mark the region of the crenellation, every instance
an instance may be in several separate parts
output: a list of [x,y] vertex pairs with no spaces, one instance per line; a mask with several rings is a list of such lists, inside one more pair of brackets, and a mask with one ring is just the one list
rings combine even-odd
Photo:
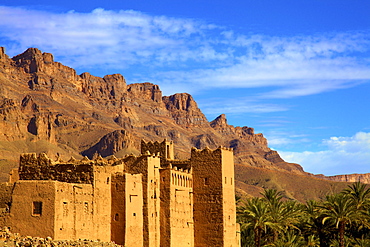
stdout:
[[[69,161],[63,162],[57,154],[55,161],[42,154],[22,154],[20,157],[19,172],[14,171],[10,179],[14,184],[16,189],[11,196],[14,203],[7,218],[1,221],[13,227],[23,234],[31,234],[41,236],[50,236],[56,239],[75,239],[82,238],[112,241],[122,245],[142,247],[160,247],[206,246],[239,247],[236,219],[234,185],[233,150],[222,146],[212,151],[208,146],[201,150],[192,147],[190,160],[174,160],[173,142],[164,140],[163,142],[142,142],[141,156],[127,155],[123,158],[111,157],[107,158],[97,155],[91,160],[85,156],[80,161],[72,157]],[[27,188],[27,199],[22,201],[21,197],[25,195],[21,188]],[[41,226],[31,229],[30,226],[35,224]]]

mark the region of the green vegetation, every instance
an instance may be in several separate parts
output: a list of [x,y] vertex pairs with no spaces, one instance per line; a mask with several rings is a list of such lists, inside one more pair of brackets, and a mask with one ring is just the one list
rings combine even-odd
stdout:
[[338,193],[329,194],[323,199],[319,201],[311,200],[303,204],[292,200],[284,200],[283,193],[274,189],[265,189],[261,197],[250,198],[244,201],[237,209],[237,215],[238,221],[241,225],[242,246],[271,247],[300,247],[307,246],[330,247],[340,247],[349,246],[353,247],[370,246],[370,188],[359,182],[357,182]]

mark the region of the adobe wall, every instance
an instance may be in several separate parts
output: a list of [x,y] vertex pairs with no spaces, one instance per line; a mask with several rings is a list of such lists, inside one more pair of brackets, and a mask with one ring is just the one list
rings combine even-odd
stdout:
[[139,247],[143,247],[143,206],[142,183],[142,174],[134,174],[120,173],[114,175],[112,178],[112,203],[111,236],[111,240],[118,244],[126,246]]
[[120,245],[124,245],[125,241],[125,213],[126,213],[124,205],[125,205],[125,187],[126,187],[124,178],[123,174],[115,174],[112,178],[111,188],[112,196],[111,219],[111,240]]
[[94,193],[93,202],[93,213],[94,229],[99,235],[100,240],[105,241],[110,241],[111,237],[110,235],[111,231],[111,204],[112,200],[111,187],[111,175],[109,167],[101,166],[94,166],[94,170],[93,195]]
[[125,191],[124,206],[125,210],[124,219],[126,223],[124,237],[125,237],[124,242],[125,246],[139,247],[143,247],[143,199],[142,174],[129,174],[125,173],[124,176]]
[[157,156],[147,155],[143,155],[139,157],[129,156],[124,159],[125,165],[125,171],[129,173],[135,174],[142,173],[143,195],[143,239],[145,247],[153,247],[160,246],[160,197],[160,182],[159,178],[160,158]]
[[223,187],[222,185],[223,191],[223,198],[222,205],[223,203],[224,231],[224,245],[229,247],[238,247],[239,243],[238,238],[239,238],[238,231],[237,227],[236,218],[236,211],[235,192],[234,169],[234,158],[232,150],[225,149],[221,149],[222,161],[222,167]]
[[223,220],[223,208],[222,204],[223,200],[223,191],[222,184],[223,180],[222,173],[222,152],[220,148],[213,151],[207,148],[201,151],[193,148],[191,152],[191,163],[193,171],[194,210],[194,244],[198,247],[206,247],[210,246],[219,247],[224,247],[223,234],[224,229]]
[[55,211],[54,215],[55,219],[54,232],[54,239],[70,239],[74,240],[83,239],[101,239],[100,233],[96,231],[93,220],[93,200],[94,194],[92,185],[88,184],[76,184],[61,182],[55,182]]
[[194,246],[194,235],[193,212],[192,174],[191,174],[190,170],[178,170],[177,167],[169,167],[165,169],[161,169],[160,173],[161,179],[161,246],[181,247],[186,246]]
[[11,201],[12,192],[13,188],[13,183],[3,182],[1,183],[0,184],[0,210],[1,212],[5,212],[9,210],[9,206]]
[[[49,236],[55,238],[54,232],[55,226],[54,216],[55,212],[55,205],[56,183],[55,181],[19,181],[15,183],[12,198],[12,205],[10,209],[10,216],[6,224],[11,227],[12,232],[16,232],[22,235],[31,236],[37,236],[45,238]],[[34,202],[41,203],[41,212],[34,212]]]

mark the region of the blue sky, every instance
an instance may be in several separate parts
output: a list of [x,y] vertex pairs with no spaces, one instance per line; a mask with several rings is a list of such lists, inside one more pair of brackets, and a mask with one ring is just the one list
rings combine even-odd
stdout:
[[5,46],[7,54],[11,56],[17,55],[29,47],[35,47],[54,54],[55,60],[76,69],[78,73],[87,72],[99,76],[120,72],[129,83],[144,82],[148,81],[159,85],[165,95],[181,92],[191,93],[210,122],[221,113],[226,114],[229,124],[237,126],[250,126],[267,137],[270,147],[278,151],[286,161],[300,163],[306,171],[328,175],[370,172],[370,106],[369,102],[370,82],[370,1],[338,0],[293,0],[269,1],[265,0],[225,1],[176,0],[168,1],[58,1],[50,1],[2,0],[0,4],[0,46]]

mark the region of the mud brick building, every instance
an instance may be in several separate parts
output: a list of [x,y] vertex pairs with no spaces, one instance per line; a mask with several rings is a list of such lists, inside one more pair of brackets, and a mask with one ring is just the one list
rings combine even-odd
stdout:
[[163,142],[141,142],[141,156],[130,155],[120,159],[113,157],[106,159],[99,157],[93,160],[86,158],[79,160],[71,159],[67,162],[50,160],[45,154],[21,154],[19,169],[12,172],[9,183],[1,190],[4,204],[8,206],[3,211],[0,223],[4,226],[9,226],[13,232],[18,232],[22,235],[45,237],[49,236],[55,239],[99,239],[103,241],[113,241],[124,246],[167,247],[184,247],[188,246],[203,247],[209,246],[232,247],[240,246],[238,225],[236,220],[233,153],[231,149],[221,147],[215,150],[206,148],[202,150],[192,149],[190,160],[175,160],[173,142],[164,140]]

